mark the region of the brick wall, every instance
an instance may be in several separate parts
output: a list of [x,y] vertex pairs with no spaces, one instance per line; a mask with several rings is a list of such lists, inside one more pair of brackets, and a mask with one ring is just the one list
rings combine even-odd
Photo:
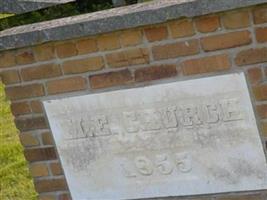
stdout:
[[[203,16],[191,19],[181,19],[151,26],[143,27],[90,37],[66,41],[53,42],[21,49],[0,52],[0,72],[2,80],[6,87],[6,93],[12,103],[11,107],[17,127],[20,131],[21,142],[25,148],[25,156],[29,163],[30,171],[34,179],[35,187],[40,200],[66,200],[71,199],[49,127],[41,102],[44,99],[78,95],[139,86],[177,80],[192,79],[203,76],[209,76],[237,71],[244,71],[247,76],[261,134],[264,142],[267,138],[267,5],[260,6]],[[200,200],[267,200],[267,192],[249,192],[247,193],[212,195],[189,199]],[[179,199],[187,199],[189,198],[175,198]]]

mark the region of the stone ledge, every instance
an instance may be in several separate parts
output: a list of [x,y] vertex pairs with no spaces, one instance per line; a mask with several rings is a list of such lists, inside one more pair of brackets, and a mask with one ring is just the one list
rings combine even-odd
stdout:
[[239,8],[256,5],[263,3],[267,3],[267,0],[167,0],[157,0],[147,3],[139,4],[106,10],[98,12],[86,14],[49,21],[12,28],[0,32],[0,50],[10,49],[23,47],[42,43],[50,41],[57,41],[93,35],[131,28],[147,25],[161,23],[182,17],[192,17]]

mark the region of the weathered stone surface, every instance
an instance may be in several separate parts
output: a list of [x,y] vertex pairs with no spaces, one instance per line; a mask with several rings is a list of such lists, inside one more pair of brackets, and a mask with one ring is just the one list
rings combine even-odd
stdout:
[[166,21],[176,19],[183,17],[193,17],[217,12],[255,5],[267,2],[267,0],[228,0],[226,1],[218,0],[156,0],[149,3],[140,4],[112,9],[106,10],[99,12],[70,17],[44,22],[28,25],[13,28],[0,32],[0,50],[33,45],[50,41],[66,40],[67,39],[99,34],[141,26],[166,22]]
[[62,163],[66,177],[73,199],[127,199],[216,193],[238,191],[260,190],[267,188],[267,166],[245,78],[243,73],[231,74],[144,87],[61,99],[44,101],[44,105]]

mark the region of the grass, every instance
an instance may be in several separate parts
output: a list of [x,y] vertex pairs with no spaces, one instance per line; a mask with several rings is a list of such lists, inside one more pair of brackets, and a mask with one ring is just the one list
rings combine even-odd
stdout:
[[23,148],[20,143],[18,136],[18,132],[15,127],[13,122],[13,118],[11,113],[9,103],[5,97],[4,92],[4,86],[0,82],[0,200],[32,200],[36,199],[36,194],[34,190],[33,182],[28,170],[27,163],[23,155]]
[[1,14],[0,12],[0,19],[3,18],[4,18],[14,15],[12,14]]

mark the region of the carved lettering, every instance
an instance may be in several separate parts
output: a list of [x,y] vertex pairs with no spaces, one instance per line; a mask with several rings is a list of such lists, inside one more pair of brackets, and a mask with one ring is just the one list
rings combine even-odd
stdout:
[[162,115],[162,120],[165,128],[174,128],[178,126],[178,123],[175,112],[176,112],[177,108],[174,106],[170,106],[172,107],[167,107],[166,109],[162,109],[161,113]]
[[151,175],[153,172],[153,168],[152,163],[147,157],[143,156],[138,156],[140,157],[136,157],[134,163],[135,161],[135,165],[138,170],[140,174],[147,176]]
[[[174,171],[176,168],[177,172],[184,173],[190,173],[192,170],[192,161],[191,156],[187,153],[176,153],[171,155],[167,154],[158,154],[154,156],[156,157],[151,158],[145,157],[147,156],[139,156],[135,157],[133,161],[124,161],[125,163],[121,164],[122,173],[123,173],[125,177],[130,178],[135,178],[139,176],[150,176],[158,174],[161,175],[171,175]],[[134,165],[135,169],[132,167]]]
[[172,173],[173,169],[173,167],[171,163],[168,158],[168,155],[164,154],[160,154],[162,155],[156,155],[155,159],[156,167],[157,167],[159,172],[162,174],[167,175]]
[[210,123],[217,123],[219,120],[219,116],[218,109],[217,105],[212,104],[208,104],[204,106],[205,111],[206,109],[207,117],[207,122]]
[[242,115],[241,111],[239,107],[239,100],[235,99],[225,99],[227,100],[222,100],[220,103],[222,107],[223,115],[223,120],[226,121],[232,121],[239,120],[243,118]]
[[[69,128],[65,132],[65,136],[64,134],[65,139],[69,140],[74,139],[85,138],[86,136],[83,131],[81,127],[79,126],[81,119],[77,118],[69,118],[71,119],[62,120],[61,123],[63,128],[65,124],[70,124]],[[78,127],[77,125],[78,123]]]
[[161,117],[159,112],[153,109],[148,109],[150,110],[145,110],[142,112],[140,112],[140,120],[142,127],[141,125],[142,130],[146,131],[151,130],[158,130],[162,128]]
[[125,127],[127,131],[127,132],[131,133],[134,132],[138,132],[139,130],[139,123],[137,119],[136,113],[134,111],[132,112],[123,112],[123,119]]
[[183,111],[183,125],[186,126],[193,126],[194,124],[198,125],[203,123],[200,118],[199,111],[198,107],[194,106],[187,106],[182,109]]
[[189,154],[185,153],[177,153],[175,156],[176,160],[176,164],[178,168],[181,172],[186,173],[190,172],[192,170],[191,161],[191,156],[190,158]]
[[92,126],[92,124],[88,122],[89,117],[87,116],[83,118],[82,118],[80,122],[80,126],[84,134],[88,137],[92,137],[94,136],[93,132],[94,134],[94,126]]
[[[178,128],[198,128],[205,124],[214,125],[219,122],[224,123],[243,119],[242,113],[239,100],[236,98],[232,99],[224,99],[217,102],[210,103],[212,102],[183,106],[167,106],[162,108],[144,109],[129,111],[124,111],[121,113],[116,113],[117,123],[110,123],[110,119],[112,119],[113,115],[106,115],[90,116],[88,113],[79,118],[72,117],[72,118],[62,122],[71,124],[70,129],[66,131],[66,139],[74,139],[90,137],[97,137],[115,135],[121,139],[125,138],[127,140],[131,134],[140,136],[146,138],[146,132],[150,132],[180,127]],[[182,126],[178,126],[180,122]]]
[[109,123],[108,120],[107,116],[103,115],[99,116],[97,116],[92,119],[94,121],[95,129],[96,127],[94,134],[96,136],[103,136],[110,135]]

